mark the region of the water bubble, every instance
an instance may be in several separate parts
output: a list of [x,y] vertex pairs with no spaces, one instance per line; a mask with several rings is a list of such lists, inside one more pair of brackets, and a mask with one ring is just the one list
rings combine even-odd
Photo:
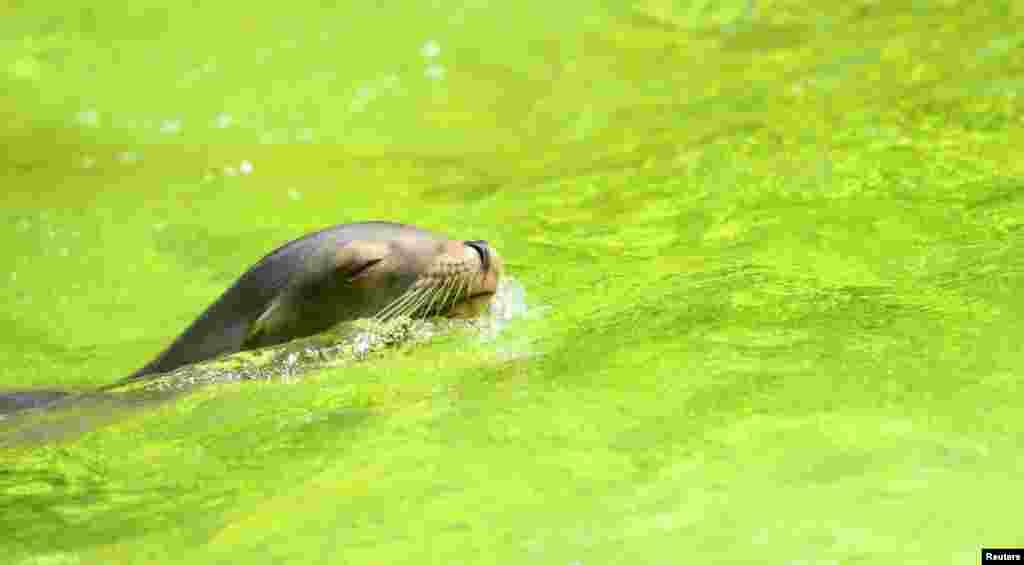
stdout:
[[161,232],[167,227],[167,223],[163,222],[160,222],[152,225],[153,230],[157,232]]
[[289,199],[296,201],[301,200],[302,195],[299,191],[294,188],[289,188],[287,192]]
[[444,78],[446,73],[445,67],[439,64],[431,64],[426,68],[425,73],[426,77],[432,80],[440,80]]
[[76,116],[76,120],[81,124],[89,126],[96,126],[99,122],[98,112],[95,110],[85,110],[77,113]]
[[224,112],[221,112],[214,117],[213,124],[214,127],[220,129],[224,129],[228,127],[232,124],[233,120],[232,116]]
[[366,107],[368,105],[369,99],[368,97],[360,96],[360,92],[357,92],[356,98],[354,98],[350,104],[350,110],[355,113],[362,112]]
[[496,293],[496,298],[492,305],[494,316],[501,320],[506,321],[525,316],[528,309],[525,289],[522,284],[512,277],[505,277],[499,280],[499,287]]
[[70,251],[67,247],[63,247],[59,249],[59,255],[63,257],[67,257],[70,255]]
[[166,134],[174,134],[179,132],[182,126],[182,121],[179,119],[169,119],[161,122],[160,127],[160,132]]
[[361,357],[367,354],[370,348],[371,343],[369,334],[362,333],[356,338],[353,344],[353,352],[357,357]]
[[237,176],[238,172],[236,168],[229,166],[223,169],[224,174],[227,176]]
[[120,162],[126,164],[132,164],[136,163],[141,160],[141,153],[133,151],[124,151],[116,154],[116,159]]
[[90,156],[83,156],[80,160],[80,167],[84,169],[89,169],[96,165],[96,159]]
[[421,55],[427,58],[432,58],[437,56],[440,54],[441,50],[440,46],[438,42],[434,40],[428,40],[422,47],[420,51]]
[[253,166],[251,162],[247,160],[243,160],[239,166],[239,172],[243,175],[250,175],[253,171]]

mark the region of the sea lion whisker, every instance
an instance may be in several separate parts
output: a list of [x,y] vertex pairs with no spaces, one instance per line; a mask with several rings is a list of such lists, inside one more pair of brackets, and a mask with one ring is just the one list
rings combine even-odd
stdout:
[[396,310],[396,314],[401,316],[416,317],[422,304],[430,297],[430,289],[426,288],[418,290],[409,300],[405,302]]
[[419,298],[413,308],[413,310],[419,315],[425,317],[429,315],[437,298],[440,287],[432,284],[424,287],[424,292],[417,298]]
[[435,313],[444,310],[447,306],[451,297],[455,281],[450,277],[444,279],[442,285],[438,289],[436,299],[431,305],[430,312]]
[[404,294],[399,296],[396,300],[391,301],[378,311],[373,317],[376,320],[381,322],[386,321],[394,310],[395,310],[397,305],[407,298],[408,294]]
[[436,302],[431,304],[431,311],[438,311],[444,308],[447,303],[452,287],[452,281],[450,278],[446,278],[442,284],[438,289],[436,298]]
[[450,308],[459,301],[463,292],[464,282],[464,277],[461,276],[457,276],[452,278],[452,283],[450,286],[449,291],[446,295],[443,308]]
[[423,307],[432,300],[436,292],[436,287],[430,286],[424,286],[418,289],[413,299],[403,304],[400,310],[403,314],[412,317],[425,316],[430,312]]
[[411,303],[415,303],[424,290],[420,288],[414,288],[404,293],[380,310],[374,318],[383,321],[397,317],[407,311],[406,306]]
[[469,297],[469,290],[472,284],[473,280],[473,276],[463,276],[459,278],[461,282],[459,290],[458,300],[463,300]]
[[446,287],[444,298],[441,304],[441,308],[447,309],[457,303],[460,297],[463,277],[460,275],[455,275],[450,278]]
[[431,286],[429,295],[425,296],[423,301],[421,304],[421,314],[426,317],[435,312],[444,288],[443,285],[437,285]]
[[469,278],[464,274],[462,274],[457,277],[455,288],[455,294],[454,299],[459,300],[464,297],[468,284],[467,278]]
[[393,317],[404,310],[406,304],[416,299],[416,295],[420,292],[420,289],[414,288],[403,293],[382,308],[375,316],[375,318],[383,320]]
[[428,294],[424,296],[424,299],[420,305],[422,309],[422,315],[427,316],[434,310],[443,287],[441,286],[431,286]]

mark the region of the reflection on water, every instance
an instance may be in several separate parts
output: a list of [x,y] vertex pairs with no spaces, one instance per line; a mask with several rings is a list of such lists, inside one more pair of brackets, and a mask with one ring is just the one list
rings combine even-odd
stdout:
[[7,414],[0,414],[0,448],[29,444],[53,442],[67,440],[130,416],[134,411],[158,404],[175,396],[177,391],[146,391],[126,395],[101,393],[68,394],[64,393],[45,394],[31,393],[34,401],[41,403],[40,407]]

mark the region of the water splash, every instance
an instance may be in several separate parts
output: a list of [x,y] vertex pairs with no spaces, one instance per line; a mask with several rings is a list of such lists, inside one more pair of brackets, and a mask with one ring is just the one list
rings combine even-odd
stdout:
[[135,164],[139,162],[142,158],[142,153],[135,151],[125,151],[117,153],[115,157],[118,162],[125,164]]
[[179,119],[169,119],[161,122],[159,132],[165,134],[175,134],[180,132],[182,125],[182,121]]
[[444,79],[446,74],[446,70],[444,66],[439,64],[434,64],[428,65],[424,72],[425,76],[429,79],[438,81]]
[[215,116],[213,122],[213,126],[218,129],[224,129],[230,127],[233,122],[232,116],[224,112],[221,112]]
[[441,50],[440,46],[438,42],[434,40],[428,40],[422,47],[420,51],[421,55],[426,58],[431,58],[436,57],[440,54]]

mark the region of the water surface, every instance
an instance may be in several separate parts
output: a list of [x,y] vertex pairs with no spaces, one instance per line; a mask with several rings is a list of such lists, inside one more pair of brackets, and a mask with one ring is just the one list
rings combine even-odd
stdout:
[[28,1],[10,5],[0,20],[1,125],[0,340],[1,386],[88,390],[127,375],[159,351],[251,263],[284,241],[330,224],[371,219],[411,222],[458,237],[489,239],[542,314],[512,322],[490,343],[454,336],[366,363],[321,372],[295,383],[233,383],[110,415],[110,421],[75,437],[0,450],[0,553],[14,563],[676,563],[975,563],[979,547],[1024,545],[1017,508],[1006,503],[1024,466],[1020,410],[1024,209],[1021,8],[1012,2],[721,2],[514,3],[504,7],[463,0],[357,8],[302,2],[281,6],[213,4],[190,8],[104,2],[57,11]]

